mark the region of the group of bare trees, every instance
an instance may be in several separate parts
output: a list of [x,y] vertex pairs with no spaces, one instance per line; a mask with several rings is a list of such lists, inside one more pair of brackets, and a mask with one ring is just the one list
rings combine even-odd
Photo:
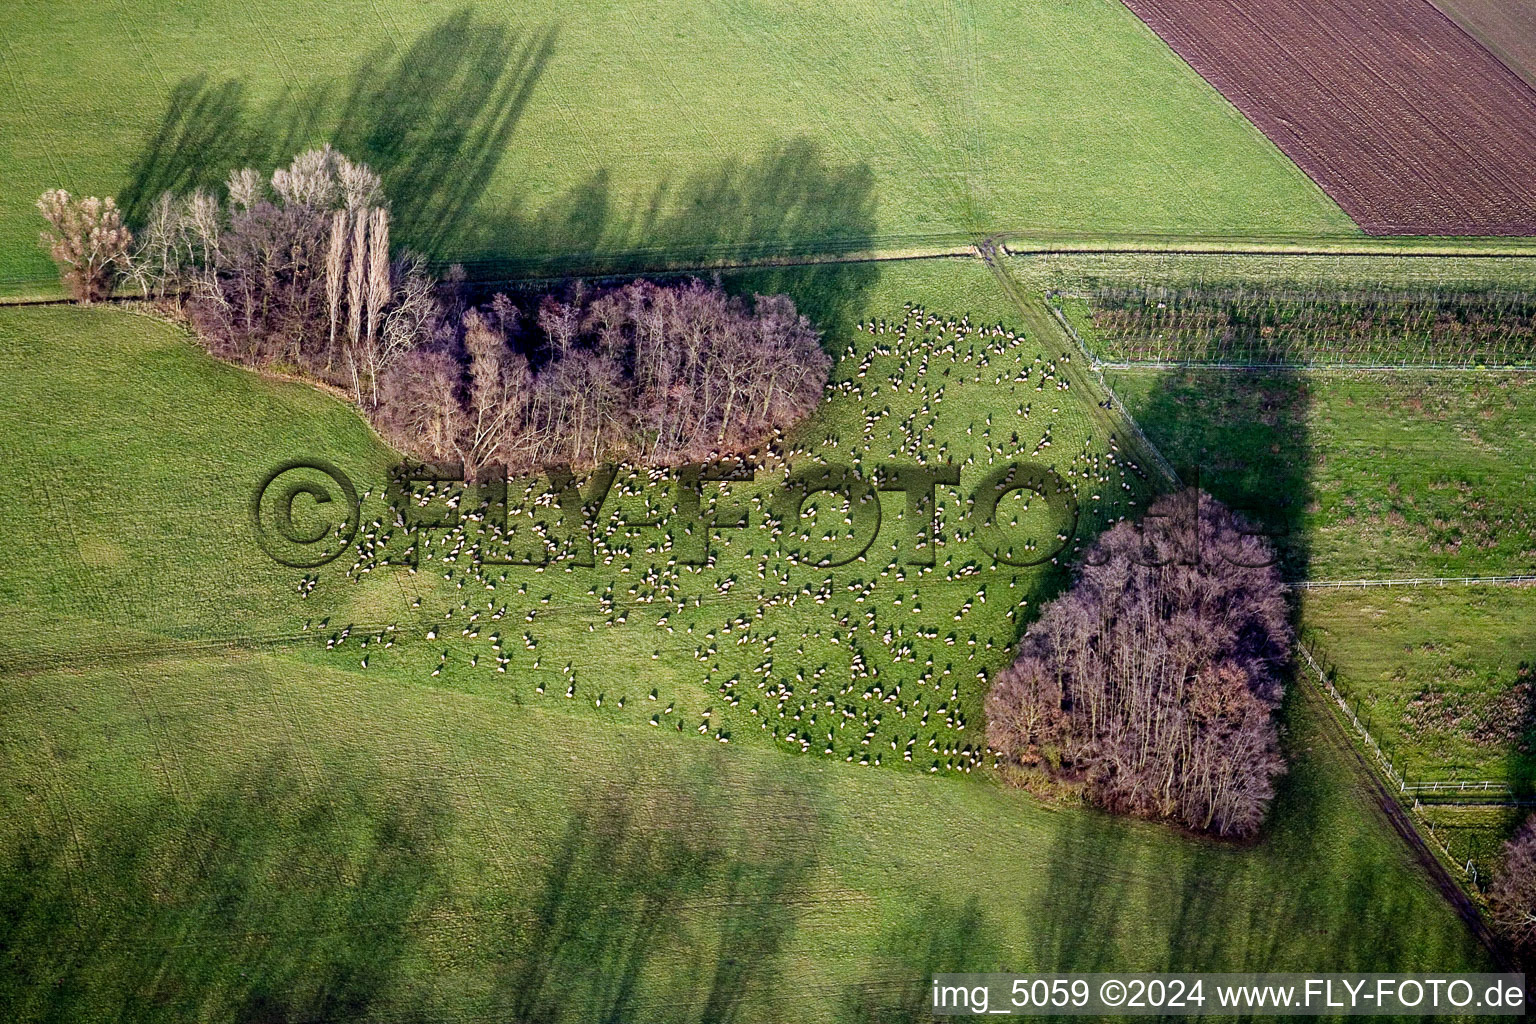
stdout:
[[1494,922],[1519,952],[1530,957],[1536,957],[1536,816],[1532,816],[1506,845],[1504,862],[1489,893],[1489,904]]
[[619,458],[664,467],[751,448],[807,415],[821,398],[831,364],[814,329],[786,296],[757,296],[750,302],[695,279],[673,286],[639,280],[618,289],[544,297],[530,320],[504,296],[463,314],[459,354],[444,346],[424,346],[402,357],[383,376],[378,422],[386,437],[419,440],[417,451],[432,460],[461,462],[472,476],[492,465],[519,471],[558,463],[582,467]]
[[327,147],[302,153],[267,177],[252,169],[235,170],[227,180],[224,200],[204,190],[181,197],[163,195],[152,207],[130,264],[130,276],[147,298],[185,300],[185,313],[212,351],[228,359],[254,365],[288,367],[347,388],[365,410],[377,406],[379,378],[395,357],[431,339],[441,314],[421,259],[411,254],[391,255],[388,211],[377,174]]
[[76,199],[62,188],[44,192],[36,204],[50,228],[41,235],[42,243],[60,269],[61,280],[72,298],[85,305],[108,296],[117,277],[129,263],[129,250],[133,240],[131,233],[123,223],[121,212],[112,198],[89,197]]
[[1220,503],[1194,490],[1161,498],[1139,524],[1121,523],[1102,536],[1090,551],[1071,590],[1048,605],[1023,639],[1018,660],[999,675],[986,701],[989,743],[1009,760],[1017,780],[1079,785],[1090,800],[1116,812],[1161,819],[1224,836],[1244,836],[1258,830],[1273,794],[1273,781],[1284,769],[1273,715],[1281,700],[1290,643],[1287,607],[1268,547]]
[[613,290],[534,298],[535,315],[527,318],[505,295],[474,309],[427,276],[420,256],[391,253],[389,212],[378,175],[327,146],[302,153],[268,176],[248,168],[230,173],[222,197],[205,190],[157,199],[134,238],[111,199],[74,200],[61,190],[44,194],[38,205],[54,230],[43,236],[73,294],[83,302],[105,297],[119,279],[134,282],[143,297],[181,312],[213,353],[231,361],[297,372],[345,388],[385,435],[409,454],[430,462],[461,462],[472,476],[493,465],[520,472],[557,464],[588,465],[619,458],[666,466],[750,448],[809,414],[821,397],[830,366],[816,332],[785,295],[738,299],[696,280],[670,286],[641,281]]

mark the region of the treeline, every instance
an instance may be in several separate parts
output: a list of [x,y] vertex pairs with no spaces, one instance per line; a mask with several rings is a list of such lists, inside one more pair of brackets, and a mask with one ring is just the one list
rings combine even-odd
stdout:
[[1274,791],[1274,780],[1284,769],[1273,712],[1279,707],[1290,644],[1286,600],[1267,543],[1243,529],[1232,513],[1213,499],[1192,490],[1159,499],[1140,524],[1121,523],[1103,535],[1088,552],[1073,588],[1047,606],[1022,640],[1017,661],[1000,673],[986,701],[989,744],[1008,760],[1014,780],[1055,789],[1078,786],[1092,802],[1119,813],[1161,819],[1224,836],[1246,836],[1258,830]]
[[1488,898],[1493,921],[1518,953],[1528,961],[1536,963],[1536,816],[1530,816],[1505,847],[1503,859]]
[[506,466],[517,472],[552,464],[583,466],[624,459],[654,466],[679,465],[719,453],[748,450],[811,413],[821,397],[831,365],[814,330],[786,296],[756,297],[750,303],[697,280],[668,287],[642,280],[617,289],[543,298],[530,322],[505,295],[463,314],[459,352],[445,344],[416,348],[384,373],[378,422],[388,437],[424,439],[425,455],[471,467]]
[[52,229],[43,236],[70,293],[82,303],[104,298],[121,281],[185,317],[213,354],[245,365],[297,373],[346,389],[383,434],[408,454],[425,461],[462,463],[472,476],[498,465],[518,473],[560,463],[581,466],[623,458],[658,467],[748,450],[809,414],[822,395],[830,365],[814,328],[786,296],[735,297],[696,280],[672,286],[639,281],[622,288],[535,297],[524,310],[504,294],[479,307],[466,305],[457,268],[445,284],[431,279],[420,256],[391,250],[389,209],[378,175],[327,147],[303,153],[268,176],[248,168],[230,174],[222,197],[205,190],[159,197],[135,236],[110,198],[76,200],[60,189],[44,194],[38,205]]

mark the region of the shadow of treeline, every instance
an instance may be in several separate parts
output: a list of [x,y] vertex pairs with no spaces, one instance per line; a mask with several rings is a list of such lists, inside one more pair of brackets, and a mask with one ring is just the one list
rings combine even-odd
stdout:
[[920,903],[911,915],[875,938],[875,966],[862,981],[846,990],[836,1008],[836,1019],[851,1024],[909,1024],[933,1020],[931,985],[934,974],[1001,971],[1009,968],[1002,960],[995,939],[996,932],[975,895],[956,902],[932,898]]
[[1031,894],[1031,944],[1039,971],[1076,972],[1115,971],[1208,972],[1328,971],[1369,972],[1439,969],[1433,965],[1477,957],[1470,933],[1446,926],[1454,913],[1425,914],[1440,898],[1426,885],[1404,886],[1405,864],[1390,833],[1373,843],[1337,839],[1340,829],[1362,829],[1340,779],[1321,777],[1317,765],[1296,766],[1281,780],[1269,823],[1258,842],[1240,847],[1192,837],[1182,856],[1170,857],[1165,837],[1148,844],[1141,833],[1156,826],[1132,826],[1107,814],[1086,814],[1063,820],[1047,855],[1041,891]]
[[[455,821],[446,801],[431,795],[364,796],[370,765],[331,768],[319,779],[302,778],[287,760],[275,759],[186,804],[165,797],[113,808],[78,835],[65,831],[24,840],[0,858],[0,1020],[23,1021],[230,1019],[249,1023],[374,1019],[437,1021],[465,1012],[521,1022],[713,1022],[773,1018],[788,996],[779,991],[780,957],[806,904],[820,823],[799,799],[760,799],[758,826],[698,785],[645,795],[614,789],[594,795],[568,816],[528,885],[492,877],[464,890],[463,863],[446,860]],[[443,922],[455,944],[453,972],[442,975]]]
[[363,57],[349,76],[321,80],[259,104],[241,79],[215,82],[200,74],[183,78],[171,91],[158,126],[141,147],[118,199],[131,225],[141,222],[161,193],[183,194],[199,187],[220,191],[230,171],[247,166],[268,172],[304,148],[330,142],[347,155],[368,163],[382,176],[391,207],[395,241],[430,257],[463,233],[491,175],[501,161],[555,49],[558,30],[551,26],[523,32],[498,19],[481,17],[464,8],[440,21],[402,49],[386,43]]
[[1506,761],[1506,775],[1515,798],[1526,800],[1536,797],[1536,662],[1522,662],[1517,669],[1511,696],[1518,709],[1508,730],[1509,752]]
[[[756,153],[722,154],[711,171],[633,181],[618,180],[613,169],[598,167],[565,192],[537,205],[521,194],[489,196],[487,190],[532,104],[541,100],[540,83],[557,50],[558,26],[516,29],[506,21],[464,9],[441,20],[405,46],[384,45],[363,57],[349,74],[287,90],[273,101],[257,102],[245,81],[186,77],[172,89],[160,122],[141,147],[119,199],[131,226],[142,223],[159,194],[220,187],[231,170],[247,166],[269,171],[306,147],[328,142],[380,172],[390,202],[395,243],[422,253],[440,271],[460,262],[473,280],[486,281],[659,271],[678,267],[867,250],[874,233],[874,178],[866,163],[835,165],[809,138],[789,137]],[[585,160],[576,140],[583,126],[571,125],[569,152],[548,151],[549,160]],[[858,290],[856,274],[839,289]]]
[[440,880],[434,852],[447,833],[444,807],[429,799],[366,798],[340,783],[319,789],[274,760],[234,777],[220,788],[188,804],[160,798],[133,807],[117,803],[85,834],[33,837],[11,851],[0,871],[0,1018],[12,1021],[203,1019],[272,1022],[360,1018],[387,1002],[413,948],[413,923],[435,899]]
[[721,828],[732,812],[699,802],[690,790],[670,789],[647,797],[616,790],[595,795],[571,815],[545,869],[542,883],[520,910],[508,916],[500,943],[509,952],[497,970],[495,1015],[520,1022],[726,1021],[773,1015],[785,994],[779,991],[780,956],[795,927],[805,877],[817,856],[809,830],[797,828],[793,817],[774,817],[786,825],[779,840],[745,847],[740,821]]
[[1312,498],[1311,461],[1307,420],[1312,401],[1307,380],[1295,370],[1280,368],[1259,371],[1187,368],[1162,373],[1143,401],[1132,400],[1129,410],[1150,440],[1175,467],[1186,484],[1197,485],[1245,517],[1255,527],[1264,530],[1276,548],[1281,574],[1287,580],[1305,579],[1309,568],[1309,546],[1304,513]]

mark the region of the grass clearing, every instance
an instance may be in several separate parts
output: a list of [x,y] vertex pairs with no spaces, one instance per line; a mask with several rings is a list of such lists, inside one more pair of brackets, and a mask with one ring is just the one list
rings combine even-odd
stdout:
[[1148,435],[1176,465],[1199,467],[1201,480],[1218,498],[1250,507],[1261,520],[1287,535],[1281,541],[1293,578],[1336,579],[1514,575],[1536,572],[1536,527],[1529,498],[1536,483],[1536,376],[1526,372],[1424,371],[1230,370],[1193,368],[1181,370],[1115,369],[1105,375]]
[[1056,0],[1034,5],[852,2],[820,13],[750,0],[571,7],[541,0],[508,13],[495,5],[284,2],[105,5],[60,12],[33,0],[9,9],[3,59],[10,88],[0,115],[0,281],[9,292],[35,292],[51,281],[31,204],[46,187],[116,195],[136,215],[164,189],[217,184],[235,166],[265,166],[327,139],[383,173],[398,240],[442,262],[470,263],[483,278],[569,265],[634,264],[960,245],[994,231],[1360,236],[1338,207],[1125,8],[1108,0]]

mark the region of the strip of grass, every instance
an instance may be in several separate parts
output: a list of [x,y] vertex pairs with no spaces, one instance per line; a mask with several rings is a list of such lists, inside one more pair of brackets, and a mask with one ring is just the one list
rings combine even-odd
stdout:
[[1108,379],[1150,437],[1175,464],[1199,468],[1200,478],[1218,497],[1245,506],[1284,536],[1281,542],[1294,578],[1339,579],[1526,574],[1536,571],[1536,524],[1529,499],[1536,477],[1536,378],[1529,373],[1170,370],[1107,370]]
[[1106,283],[1150,286],[1251,285],[1256,288],[1313,287],[1332,290],[1348,287],[1423,288],[1529,288],[1534,278],[1531,255],[1427,255],[1380,253],[1249,253],[1216,251],[1205,253],[1152,252],[1138,253],[1066,253],[1010,256],[1010,263],[1054,289],[1070,293],[1088,290]]

